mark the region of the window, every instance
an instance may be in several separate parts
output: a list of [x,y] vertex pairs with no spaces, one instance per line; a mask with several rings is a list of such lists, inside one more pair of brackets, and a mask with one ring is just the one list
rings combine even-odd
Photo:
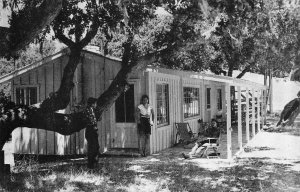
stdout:
[[184,99],[184,117],[187,118],[199,115],[200,114],[199,103],[199,89],[197,88],[188,87],[184,87],[183,89]]
[[218,110],[222,110],[222,89],[217,89],[217,106]]
[[29,105],[36,104],[38,102],[37,87],[18,87],[15,89],[16,93],[16,104],[24,104]]
[[169,99],[168,94],[169,96],[168,84],[157,84],[156,89],[157,98],[156,102],[157,104],[157,125],[168,125],[169,123]]
[[134,85],[132,84],[130,84],[128,90],[127,88],[126,92],[122,93],[116,101],[115,104],[115,110],[116,122],[120,123],[124,123],[135,122],[135,118],[134,117],[135,113],[134,90]]
[[206,88],[206,108],[209,109],[211,108],[211,102],[210,98],[211,92],[211,88]]

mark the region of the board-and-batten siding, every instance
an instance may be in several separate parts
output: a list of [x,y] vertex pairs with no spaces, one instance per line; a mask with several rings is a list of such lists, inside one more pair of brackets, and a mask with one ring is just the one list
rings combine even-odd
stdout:
[[[83,77],[83,97],[86,102],[88,97],[98,97],[109,87],[110,83],[114,78],[118,72],[120,68],[120,62],[112,60],[108,58],[100,57],[94,54],[86,53],[84,59],[84,63],[82,75]],[[112,119],[111,114],[109,109],[102,116],[102,120],[98,122],[98,135],[99,135],[98,139],[100,148],[100,152],[104,152],[111,147],[111,124],[112,126],[111,119]]]
[[[71,154],[79,154],[83,153],[83,147],[82,141],[75,139],[83,137],[83,132],[74,134],[70,136],[64,136],[59,134],[52,131],[49,131],[31,128],[27,128],[18,128],[13,132],[12,136],[14,148],[14,153],[25,154],[36,154],[51,155],[58,154],[56,155]],[[54,60],[31,71],[25,73],[20,76],[16,76],[12,81],[13,95],[14,95],[13,99],[16,101],[14,88],[18,87],[37,86],[38,98],[37,98],[39,103],[49,96],[50,93],[56,91],[59,87],[63,72],[63,69],[69,59],[65,56]],[[75,76],[81,71],[76,70]],[[70,102],[73,102],[73,97]]]
[[180,118],[180,114],[181,108],[180,103],[180,89],[177,88],[180,86],[180,77],[173,76],[171,75],[148,72],[146,74],[147,83],[146,85],[147,89],[147,93],[149,96],[150,102],[154,108],[154,112],[157,113],[156,108],[156,85],[161,83],[168,84],[169,88],[169,125],[164,126],[160,127],[156,126],[156,121],[152,129],[152,133],[150,137],[150,153],[154,153],[166,148],[171,147],[173,143],[174,145],[176,132],[174,123]]

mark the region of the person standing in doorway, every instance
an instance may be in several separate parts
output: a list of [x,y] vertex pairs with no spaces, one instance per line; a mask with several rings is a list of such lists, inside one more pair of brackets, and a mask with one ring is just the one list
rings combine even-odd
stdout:
[[149,139],[149,138],[151,134],[151,126],[153,125],[154,117],[154,112],[152,107],[149,103],[149,98],[147,95],[143,95],[141,98],[141,104],[137,107],[136,116],[137,121],[138,125],[139,143],[140,152],[142,156],[146,156],[150,153],[148,151],[149,145],[148,147]]
[[98,132],[96,114],[95,116],[95,111],[97,99],[95,98],[90,97],[87,101],[87,106],[85,110],[84,111],[85,117],[87,122],[87,126],[85,132],[85,137],[87,141],[88,151],[88,168],[93,170],[97,161],[97,158],[99,151]]

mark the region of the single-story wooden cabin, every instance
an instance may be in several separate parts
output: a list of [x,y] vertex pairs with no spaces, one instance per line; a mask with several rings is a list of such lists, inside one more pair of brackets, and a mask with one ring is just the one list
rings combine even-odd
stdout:
[[[247,98],[245,104],[247,132],[249,141],[249,130],[250,124],[249,115],[251,111],[258,114],[252,118],[252,125],[260,126],[262,112],[265,111],[265,86],[247,81],[228,77],[160,68],[149,67],[145,71],[132,73],[129,81],[130,87],[103,116],[102,120],[98,122],[100,150],[104,152],[114,148],[138,148],[138,142],[137,127],[134,116],[135,110],[138,105],[143,94],[147,94],[154,109],[155,115],[154,124],[150,140],[150,152],[154,153],[173,146],[176,137],[175,122],[188,122],[195,133],[199,131],[199,119],[208,122],[211,118],[215,118],[217,113],[223,115],[227,121],[227,140],[231,141],[231,110],[230,86],[236,86],[238,113],[238,126],[241,127],[242,119],[242,102],[241,95]],[[34,104],[42,101],[59,88],[64,68],[68,60],[68,48],[58,53],[0,78],[0,83],[11,82],[11,90],[12,100],[18,104]],[[103,55],[96,49],[87,48],[82,53],[82,59],[76,71],[74,79],[75,86],[71,95],[71,101],[67,109],[60,111],[64,113],[70,113],[78,110],[85,105],[88,97],[97,97],[106,90],[121,67],[120,59]],[[25,154],[56,155],[81,154],[86,153],[86,142],[84,138],[84,130],[69,136],[64,136],[54,132],[42,130],[25,128],[18,128],[13,132],[12,137],[13,153]],[[231,158],[231,142],[227,142],[228,158]],[[249,100],[250,97],[255,99]]]

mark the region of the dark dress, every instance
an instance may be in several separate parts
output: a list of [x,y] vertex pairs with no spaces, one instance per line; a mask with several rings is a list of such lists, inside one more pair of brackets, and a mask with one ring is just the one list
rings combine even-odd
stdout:
[[140,123],[138,125],[138,133],[141,135],[147,134],[145,135],[151,134],[151,126],[150,117],[152,109],[151,105],[150,107],[149,105],[148,108],[145,108],[141,103],[138,107],[138,108],[140,111]]
[[151,134],[151,127],[150,118],[143,117],[141,114],[140,120],[140,124],[138,126],[138,130],[139,134]]

